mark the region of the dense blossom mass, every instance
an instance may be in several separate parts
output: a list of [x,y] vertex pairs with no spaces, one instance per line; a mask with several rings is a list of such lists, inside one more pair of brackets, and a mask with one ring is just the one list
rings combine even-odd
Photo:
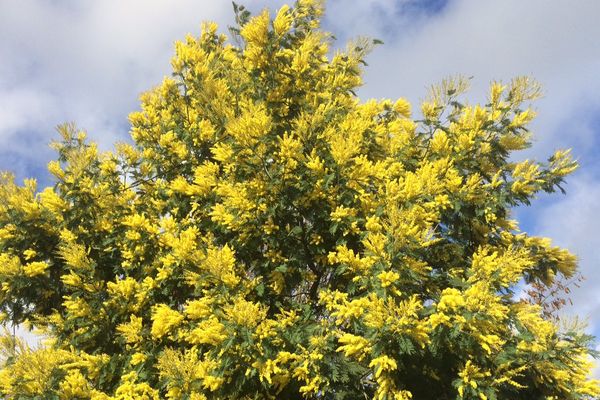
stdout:
[[541,191],[553,192],[576,166],[567,151],[558,151],[547,162],[513,161],[512,152],[529,146],[528,124],[535,115],[527,104],[539,94],[537,86],[524,77],[505,84],[493,82],[486,105],[469,105],[460,101],[468,82],[457,77],[434,87],[415,121],[407,100],[359,100],[353,91],[361,85],[361,64],[372,43],[359,39],[345,51],[331,52],[331,36],[318,28],[324,6],[316,0],[299,0],[293,8],[284,5],[273,17],[267,10],[253,17],[242,7],[235,6],[238,27],[231,29],[231,44],[212,22],[203,26],[201,35],[176,44],[172,76],[141,97],[141,110],[130,115],[132,142],[117,144],[115,151],[102,152],[71,124],[58,128],[63,138],[54,144],[59,159],[48,164],[55,186],[39,191],[33,179],[19,186],[8,172],[0,180],[0,304],[4,319],[15,324],[32,324],[49,337],[43,346],[33,349],[6,336],[1,340],[4,358],[0,374],[0,394],[10,399],[389,399],[586,399],[600,394],[598,382],[589,379],[590,337],[544,316],[540,305],[515,297],[516,286],[527,282],[550,286],[560,277],[576,273],[576,258],[547,239],[522,233],[510,215],[511,207],[528,203]]

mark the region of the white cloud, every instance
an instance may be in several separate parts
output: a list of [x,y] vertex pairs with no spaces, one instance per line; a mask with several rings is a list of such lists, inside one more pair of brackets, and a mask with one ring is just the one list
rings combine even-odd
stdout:
[[48,117],[54,115],[57,111],[52,97],[46,93],[42,92],[36,92],[33,88],[16,87],[16,88],[5,90],[0,89],[0,144],[5,145],[6,139],[11,133],[28,129],[38,128],[43,124],[48,122]]
[[123,138],[127,131],[127,114],[137,108],[139,94],[160,82],[163,76],[170,73],[169,61],[173,50],[173,41],[184,38],[187,33],[199,34],[201,20],[217,20],[225,27],[232,20],[230,3],[187,0],[170,1],[152,0],[85,2],[68,1],[50,2],[27,0],[15,2],[1,0],[0,6],[0,80],[3,102],[11,103],[0,116],[0,137],[5,138],[24,129],[49,132],[48,139],[52,136],[53,126],[66,121],[75,121],[90,132],[92,137],[107,147],[116,137]]

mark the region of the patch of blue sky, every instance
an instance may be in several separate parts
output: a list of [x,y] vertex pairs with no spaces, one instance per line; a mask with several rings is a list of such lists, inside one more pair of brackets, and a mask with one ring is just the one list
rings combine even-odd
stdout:
[[580,165],[580,171],[585,171],[585,173],[594,178],[594,180],[600,181],[600,107],[589,111],[588,110],[589,120],[587,127],[590,133],[586,138],[582,139],[574,146],[573,153]]
[[444,12],[450,3],[450,0],[402,0],[394,2],[393,13],[389,13],[389,9],[375,5],[374,11],[380,21],[382,21],[382,32],[386,39],[391,39],[404,33],[409,33],[419,29],[427,21]]
[[[14,175],[17,182],[22,183],[24,179],[31,178],[35,178],[38,183],[38,189],[53,185],[52,177],[47,170],[47,163],[51,160],[55,158],[55,153],[49,146],[46,137],[36,132],[17,132],[10,141],[10,145],[5,145],[0,151],[0,171],[6,171],[10,172]],[[55,137],[58,138],[58,133]]]
[[396,15],[401,16],[412,15],[416,14],[430,16],[438,14],[444,11],[448,6],[452,0],[405,0],[403,1],[396,1]]

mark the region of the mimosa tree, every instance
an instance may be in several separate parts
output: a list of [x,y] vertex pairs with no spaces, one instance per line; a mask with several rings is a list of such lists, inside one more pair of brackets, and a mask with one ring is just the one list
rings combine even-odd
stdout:
[[205,24],[200,37],[177,43],[172,76],[141,97],[141,111],[130,114],[132,142],[118,144],[113,152],[102,152],[71,124],[58,128],[63,138],[53,145],[59,158],[48,165],[56,184],[39,192],[33,179],[18,186],[9,173],[2,175],[0,189],[0,303],[5,319],[15,324],[32,323],[51,339],[37,350],[4,338],[6,359],[0,374],[0,393],[10,399],[411,399],[587,399],[600,393],[597,381],[589,380],[591,345],[589,336],[559,328],[538,306],[515,297],[515,288],[524,281],[550,287],[557,277],[571,277],[577,270],[575,257],[546,239],[522,233],[510,215],[512,207],[529,203],[540,191],[553,192],[576,166],[568,151],[558,151],[546,162],[513,162],[512,153],[530,146],[527,125],[535,115],[528,105],[538,94],[537,85],[521,77],[505,85],[493,82],[486,105],[466,105],[461,96],[468,87],[464,79],[450,79],[435,87],[414,120],[407,100],[360,101],[354,92],[361,84],[361,65],[371,43],[359,40],[343,52],[330,53],[331,36],[318,28],[323,4],[312,0],[299,0],[293,8],[285,6],[272,17],[267,9],[255,17],[236,5],[237,28],[232,29],[232,44],[211,24]]

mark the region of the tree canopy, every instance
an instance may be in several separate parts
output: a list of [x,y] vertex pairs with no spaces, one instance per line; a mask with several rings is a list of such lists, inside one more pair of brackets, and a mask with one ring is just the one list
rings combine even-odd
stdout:
[[4,360],[0,375],[0,394],[15,399],[379,399],[586,399],[600,394],[598,382],[588,379],[592,339],[578,330],[561,327],[537,305],[517,297],[514,292],[525,282],[549,287],[560,277],[571,277],[578,270],[575,256],[546,239],[521,232],[511,216],[512,207],[529,203],[540,191],[553,192],[576,167],[568,151],[558,151],[546,161],[514,161],[513,152],[530,146],[528,124],[535,115],[528,105],[540,92],[536,84],[525,77],[491,85],[487,105],[470,105],[461,100],[469,82],[459,77],[434,86],[415,120],[406,99],[360,101],[354,92],[360,85],[363,60],[373,43],[359,39],[343,51],[331,52],[332,36],[319,28],[324,6],[317,0],[298,0],[294,7],[284,6],[273,16],[266,10],[255,16],[236,4],[236,22],[229,39],[212,23],[204,24],[201,35],[177,43],[172,76],[141,97],[141,110],[130,115],[132,140],[103,153],[72,125],[60,126],[61,140],[53,144],[59,156],[47,166],[56,183],[38,192],[35,179],[18,186],[7,172],[0,181],[0,306],[6,321],[32,324],[49,336],[44,346],[34,349],[5,335],[2,341]]

